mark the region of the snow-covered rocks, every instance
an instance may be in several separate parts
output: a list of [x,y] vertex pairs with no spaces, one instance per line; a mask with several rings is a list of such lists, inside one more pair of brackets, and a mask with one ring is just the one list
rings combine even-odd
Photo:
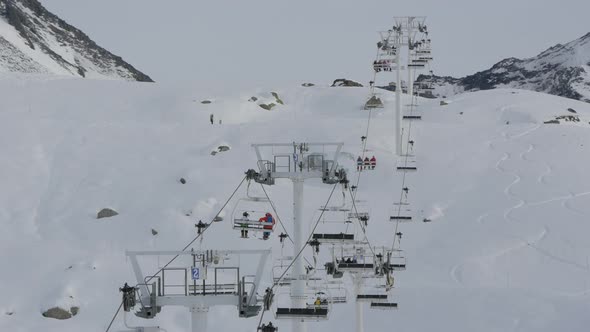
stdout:
[[113,217],[118,215],[118,212],[110,208],[104,208],[98,212],[97,215],[97,219],[108,218]]
[[42,316],[47,318],[51,318],[59,320],[64,320],[72,318],[72,317],[77,315],[79,311],[79,307],[74,306],[72,307],[71,307],[67,310],[60,307],[53,307],[49,309],[42,313]]

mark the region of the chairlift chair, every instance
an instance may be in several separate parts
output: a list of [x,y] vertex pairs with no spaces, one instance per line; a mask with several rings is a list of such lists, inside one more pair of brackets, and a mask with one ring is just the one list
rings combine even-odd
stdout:
[[389,265],[390,269],[391,269],[395,271],[402,271],[406,270],[407,259],[406,258],[403,252],[403,250],[399,249],[395,249],[390,257]]
[[232,211],[232,228],[236,230],[270,233],[274,232],[275,225],[271,222],[263,222],[259,221],[260,218],[265,216],[266,213],[273,211],[269,201],[266,197],[258,197],[252,196],[248,193],[246,197],[240,198],[237,202]]
[[372,309],[387,310],[394,310],[398,309],[398,305],[397,303],[389,302],[371,302],[370,308]]
[[[271,222],[262,222],[258,220],[252,219],[247,218],[249,217],[244,217],[240,218],[233,218],[233,229],[245,230],[257,232],[267,232],[271,233],[274,232],[274,224]],[[256,211],[247,211],[249,212],[256,213]]]
[[275,319],[295,319],[305,321],[316,321],[327,320],[331,311],[331,303],[327,301],[325,297],[323,298],[324,302],[322,302],[322,297],[319,301],[323,303],[316,304],[317,298],[316,292],[307,292],[305,295],[307,299],[306,304],[304,308],[293,308],[281,303],[280,299],[284,298],[288,298],[290,303],[290,293],[282,294],[279,299],[275,313]]
[[385,294],[372,294],[364,293],[362,294],[357,294],[356,301],[359,302],[371,302],[371,303],[387,301],[389,295]]
[[403,115],[403,119],[406,120],[421,120],[422,118],[422,116],[420,115]]
[[411,222],[412,220],[412,216],[404,215],[394,215],[390,216],[390,221],[401,222]]

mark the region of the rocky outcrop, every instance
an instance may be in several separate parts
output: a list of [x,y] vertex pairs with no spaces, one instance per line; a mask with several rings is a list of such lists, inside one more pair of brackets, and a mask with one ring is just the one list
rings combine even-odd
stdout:
[[72,318],[72,317],[77,315],[79,311],[79,307],[74,306],[72,307],[71,307],[69,311],[59,307],[54,307],[49,309],[42,313],[42,316],[47,318],[51,318],[60,320],[64,320]]
[[105,208],[101,210],[100,210],[97,215],[97,219],[108,218],[118,215],[118,214],[119,213],[114,210],[109,208]]
[[331,86],[334,87],[363,87],[363,85],[357,82],[350,80],[342,78],[343,79],[336,79]]

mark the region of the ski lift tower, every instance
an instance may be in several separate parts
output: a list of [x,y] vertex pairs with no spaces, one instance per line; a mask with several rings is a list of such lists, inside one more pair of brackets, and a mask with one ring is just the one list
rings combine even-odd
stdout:
[[[301,255],[298,255],[306,243],[307,239],[303,233],[303,207],[304,181],[310,179],[319,179],[326,184],[334,184],[346,182],[346,175],[344,171],[338,168],[338,159],[343,143],[285,143],[253,144],[258,160],[258,172],[249,169],[246,177],[264,185],[274,185],[276,179],[290,179],[293,183],[293,241],[294,245],[293,252],[292,278],[290,293],[292,310],[304,313],[306,308],[306,281],[307,277]],[[293,332],[306,332],[305,314],[293,321]]]
[[[164,306],[185,306],[191,311],[191,332],[205,332],[207,328],[207,316],[210,307],[219,306],[237,306],[239,317],[245,318],[257,316],[262,308],[257,292],[270,250],[192,250],[183,251],[130,251],[126,253],[130,261],[137,283],[135,287],[131,287],[126,284],[120,290],[123,294],[123,305],[125,320],[125,326],[133,332],[161,331],[160,327],[147,327],[143,326],[131,327],[127,325],[127,313],[139,305],[139,310],[134,312],[136,316],[146,319],[152,319],[159,313]],[[155,275],[144,274],[139,261],[140,256],[144,262],[159,256],[166,256],[175,257],[175,264],[161,268]],[[239,264],[241,260],[247,259],[256,262],[256,257],[247,258],[241,256],[259,256],[256,267],[255,275]]]
[[[408,95],[412,98],[413,92],[412,73],[410,69],[412,48],[414,44],[417,33],[421,30],[424,25],[426,17],[410,16],[405,17],[394,17],[394,25],[392,29],[394,33],[390,35],[390,41],[398,50],[396,58],[396,112],[395,116],[396,154],[402,156],[402,141],[401,126],[402,122],[401,87],[401,48],[405,46],[408,47],[408,63],[406,69],[408,73],[407,90]],[[385,32],[381,32],[383,37]]]

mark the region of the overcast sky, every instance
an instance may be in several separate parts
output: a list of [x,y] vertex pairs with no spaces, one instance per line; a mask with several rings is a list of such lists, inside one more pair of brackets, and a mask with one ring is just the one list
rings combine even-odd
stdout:
[[567,42],[590,32],[590,0],[485,0],[414,0],[410,1],[372,0],[158,0],[40,0],[48,9],[86,33],[101,46],[122,57],[157,81],[194,81],[249,85],[310,82],[325,83],[341,76],[368,82],[378,36],[376,31],[388,29],[393,23],[392,17],[412,15],[426,16],[432,39],[435,59],[434,68],[436,74],[459,76],[486,69],[505,57],[530,57],[555,44]]

